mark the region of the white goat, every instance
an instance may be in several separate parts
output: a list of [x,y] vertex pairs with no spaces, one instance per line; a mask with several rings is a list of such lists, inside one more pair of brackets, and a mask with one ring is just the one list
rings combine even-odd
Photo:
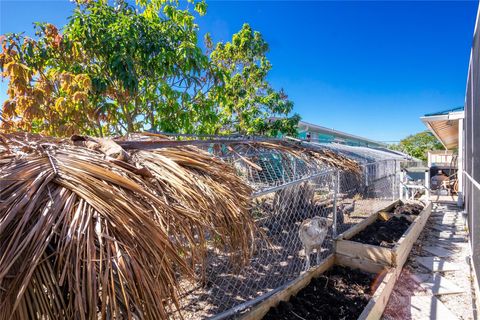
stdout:
[[299,230],[299,237],[302,242],[306,256],[306,260],[305,271],[310,268],[310,255],[314,249],[318,250],[317,251],[317,264],[320,264],[321,247],[326,237],[328,232],[328,227],[332,226],[332,220],[322,217],[316,216],[312,218],[304,220],[301,224]]

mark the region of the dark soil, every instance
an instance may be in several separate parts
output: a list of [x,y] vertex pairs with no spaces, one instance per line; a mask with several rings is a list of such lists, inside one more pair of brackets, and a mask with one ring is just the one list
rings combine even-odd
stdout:
[[295,296],[291,297],[288,302],[281,302],[275,308],[271,308],[263,319],[266,320],[287,320],[294,319],[299,320],[303,318],[307,320],[314,319],[357,319],[367,304],[371,296],[371,287],[376,275],[340,266],[334,266],[319,277],[312,279],[309,285],[304,288]]
[[400,216],[400,217],[395,216],[386,221],[383,221],[378,219],[353,237],[349,240],[363,243],[390,248],[393,248],[398,240],[401,238],[404,233],[409,227],[411,223],[404,217]]
[[395,208],[394,213],[395,214],[413,215],[417,215],[422,211],[424,207],[422,205],[418,204],[405,204]]

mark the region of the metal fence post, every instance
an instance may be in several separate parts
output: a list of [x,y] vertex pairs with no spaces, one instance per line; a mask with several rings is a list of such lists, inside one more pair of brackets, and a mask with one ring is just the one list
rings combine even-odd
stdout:
[[430,170],[428,169],[429,170],[425,170],[425,179],[424,186],[425,184],[427,198],[431,197],[430,196]]
[[333,233],[333,237],[336,237],[337,235],[337,199],[339,191],[339,174],[340,172],[337,168],[335,171],[334,189],[333,208],[333,227],[332,229]]
[[369,181],[368,180],[368,165],[367,163],[364,167],[365,184],[368,188]]
[[396,160],[394,160],[393,178],[392,181],[392,201],[394,201],[396,197],[396,191],[395,193],[396,183],[396,177],[397,179],[396,170]]
[[296,163],[296,158],[293,162],[293,176],[294,178],[292,179],[297,179],[297,173],[296,166],[297,168]]
[[399,196],[400,200],[403,200],[404,192],[403,188],[403,184],[405,180],[405,173],[403,169],[400,171],[399,186]]

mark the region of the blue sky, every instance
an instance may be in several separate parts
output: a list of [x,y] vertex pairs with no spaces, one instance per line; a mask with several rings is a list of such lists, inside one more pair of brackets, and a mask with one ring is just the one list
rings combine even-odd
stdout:
[[[275,88],[284,88],[295,104],[294,110],[306,121],[380,141],[394,141],[425,129],[418,117],[424,114],[463,105],[469,57],[478,2],[462,1],[395,2],[391,1],[370,2],[362,1],[346,2],[294,1],[209,1],[207,15],[198,19],[201,33],[210,32],[214,41],[228,41],[245,21],[263,34],[270,46],[269,58],[274,66],[268,78]],[[73,5],[66,0],[46,1],[0,0],[0,33],[25,31],[31,34],[33,30],[32,21],[46,21],[63,26]],[[6,86],[3,82],[0,92],[0,101],[5,99]]]

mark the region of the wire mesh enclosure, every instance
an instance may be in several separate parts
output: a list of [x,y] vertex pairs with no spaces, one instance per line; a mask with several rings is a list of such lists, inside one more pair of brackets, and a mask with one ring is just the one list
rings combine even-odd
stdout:
[[463,176],[458,179],[463,182],[465,209],[468,214],[468,225],[470,232],[470,241],[472,253],[472,263],[476,274],[477,288],[480,288],[480,231],[480,196],[480,158],[478,155],[480,151],[480,80],[480,6],[478,9],[474,38],[471,51],[465,101],[465,118],[463,122],[464,128],[464,147],[459,146],[459,161],[463,162],[464,169]]
[[[208,266],[204,273],[198,274],[202,281],[195,285],[185,282],[185,293],[181,300],[183,317],[190,319],[202,319],[206,318],[225,319],[236,318],[250,307],[276,292],[281,286],[298,277],[305,268],[306,260],[304,244],[300,239],[299,231],[303,222],[316,217],[326,218],[331,224],[326,230],[326,236],[321,245],[321,249],[313,253],[310,258],[312,266],[320,262],[332,252],[333,238],[392,202],[399,195],[397,186],[400,161],[392,159],[353,165],[350,158],[334,157],[340,153],[325,154],[324,160],[310,156],[306,152],[292,153],[281,148],[272,148],[269,144],[217,143],[204,145],[202,148],[232,164],[240,177],[253,188],[251,213],[255,220],[259,230],[255,238],[255,247],[252,257],[247,265],[242,267],[232,264],[228,256],[212,245],[208,252]],[[330,152],[333,150],[314,145],[313,150]]]

